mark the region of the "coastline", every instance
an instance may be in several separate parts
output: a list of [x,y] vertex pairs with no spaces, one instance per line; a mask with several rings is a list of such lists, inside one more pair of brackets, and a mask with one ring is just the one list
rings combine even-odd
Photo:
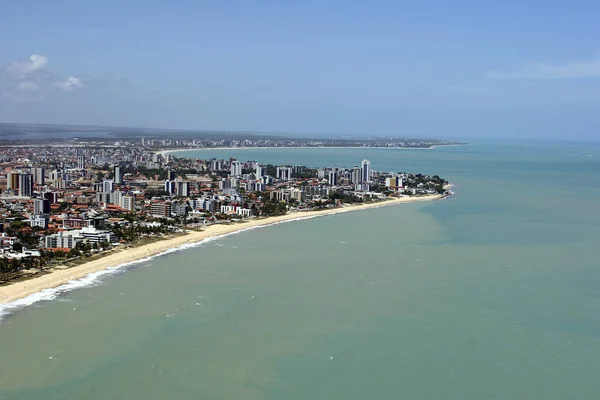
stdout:
[[[80,265],[65,269],[55,268],[48,273],[37,277],[0,287],[0,306],[6,306],[35,294],[49,290],[56,290],[52,293],[48,293],[49,298],[54,298],[57,293],[70,290],[69,285],[75,281],[80,280],[99,272],[114,270],[132,264],[142,262],[150,258],[202,243],[204,241],[256,228],[268,226],[280,223],[367,209],[407,203],[440,200],[449,196],[436,194],[416,197],[404,197],[366,204],[355,204],[329,209],[314,211],[304,211],[260,219],[251,219],[241,223],[211,225],[202,231],[193,231],[184,235],[140,246],[114,252],[98,259],[89,261]],[[14,304],[14,307],[26,306],[47,297],[43,297],[26,301],[21,304]],[[90,284],[94,281],[96,277],[91,277]],[[87,285],[83,285],[73,285],[73,288]],[[0,307],[0,317],[3,312]]]
[[430,147],[366,147],[352,146],[348,147],[338,146],[298,146],[266,147],[211,147],[189,148],[162,149],[155,152],[158,154],[164,155],[186,151],[206,151],[215,150],[219,151],[224,150],[250,150],[273,149],[365,149],[377,149],[400,150],[433,150],[437,148],[464,146],[467,144],[450,144],[448,145],[433,145]]

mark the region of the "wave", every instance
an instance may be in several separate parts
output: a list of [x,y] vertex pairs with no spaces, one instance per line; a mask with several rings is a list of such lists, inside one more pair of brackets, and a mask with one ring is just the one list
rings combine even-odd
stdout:
[[[4,304],[0,304],[0,323],[5,316],[13,313],[18,310],[42,301],[48,301],[53,300],[65,293],[81,288],[94,286],[102,284],[101,277],[122,273],[138,264],[145,263],[155,258],[176,252],[198,247],[210,242],[226,237],[236,235],[251,230],[258,229],[281,224],[310,219],[329,216],[341,213],[356,211],[360,211],[363,209],[343,208],[330,213],[305,216],[274,222],[267,222],[262,225],[258,225],[245,228],[232,232],[207,238],[197,242],[183,244],[148,257],[125,263],[88,274],[82,278],[72,280],[62,285],[52,288],[44,289],[38,292],[17,300]],[[370,208],[378,208],[395,204],[387,204],[383,203]]]
[[80,288],[97,286],[103,283],[102,277],[118,274],[122,273],[138,264],[145,263],[155,258],[176,252],[198,247],[210,242],[226,237],[236,235],[246,231],[295,221],[311,219],[321,215],[314,215],[259,225],[241,229],[237,231],[211,237],[192,243],[183,244],[148,257],[104,269],[99,271],[93,272],[79,279],[75,279],[57,287],[40,290],[41,291],[5,304],[0,304],[0,322],[6,316],[25,307],[30,306],[41,301],[48,301],[56,299],[63,294]]

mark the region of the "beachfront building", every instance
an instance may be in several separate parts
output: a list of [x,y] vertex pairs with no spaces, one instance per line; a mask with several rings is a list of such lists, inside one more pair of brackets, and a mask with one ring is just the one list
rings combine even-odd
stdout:
[[361,182],[370,182],[371,178],[371,165],[370,161],[366,159],[362,161],[362,173]]
[[71,232],[61,232],[54,234],[45,236],[40,239],[40,247],[43,248],[55,249],[58,248],[71,249],[75,247],[78,242],[83,240],[76,231]]

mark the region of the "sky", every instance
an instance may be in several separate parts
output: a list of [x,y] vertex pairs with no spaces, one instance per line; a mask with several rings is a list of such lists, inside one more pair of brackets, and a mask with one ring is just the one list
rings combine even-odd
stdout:
[[453,138],[484,137],[512,137],[578,139],[600,139],[600,1],[474,1],[294,0],[284,1],[118,0],[89,1],[51,0],[0,0],[0,121],[211,130],[233,130],[337,135],[342,134]]

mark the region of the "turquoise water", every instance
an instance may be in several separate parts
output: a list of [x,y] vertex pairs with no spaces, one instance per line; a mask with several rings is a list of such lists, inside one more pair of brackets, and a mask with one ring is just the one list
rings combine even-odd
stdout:
[[0,399],[84,398],[89,399],[373,399],[597,399],[600,388],[600,295],[599,202],[600,151],[597,145],[549,143],[484,144],[431,150],[305,149],[206,151],[194,153],[203,157],[234,157],[276,163],[352,166],[367,157],[375,170],[437,173],[457,184],[455,198],[434,203],[401,205],[311,219],[247,231],[144,262],[123,273],[102,277],[101,284],[64,293],[53,301],[42,301],[4,317],[0,325]]

